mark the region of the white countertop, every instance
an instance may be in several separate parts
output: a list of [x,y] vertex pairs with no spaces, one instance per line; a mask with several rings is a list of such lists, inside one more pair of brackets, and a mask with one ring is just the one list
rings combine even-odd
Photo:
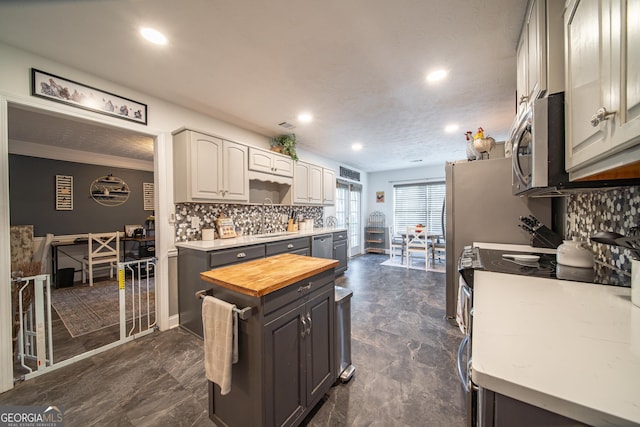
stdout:
[[266,243],[302,237],[309,237],[318,235],[344,231],[346,232],[346,228],[314,228],[314,231],[300,232],[286,232],[252,235],[223,239],[217,239],[210,241],[204,241],[200,240],[196,241],[180,242],[176,242],[175,246],[181,248],[187,248],[197,250],[206,251],[245,246],[256,244]]
[[472,345],[472,380],[478,385],[594,426],[640,425],[640,309],[630,302],[630,288],[475,271],[474,276],[474,305]]
[[485,249],[496,250],[501,250],[519,252],[549,253],[556,253],[558,250],[551,248],[547,248],[535,247],[527,245],[517,244],[490,243],[484,242],[473,242],[473,246]]

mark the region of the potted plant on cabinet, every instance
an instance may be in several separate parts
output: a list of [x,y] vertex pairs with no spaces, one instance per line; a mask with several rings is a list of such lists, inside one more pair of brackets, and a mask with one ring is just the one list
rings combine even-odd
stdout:
[[275,137],[271,140],[271,149],[274,151],[280,152],[291,157],[294,161],[298,160],[296,149],[296,138],[295,134],[286,134]]

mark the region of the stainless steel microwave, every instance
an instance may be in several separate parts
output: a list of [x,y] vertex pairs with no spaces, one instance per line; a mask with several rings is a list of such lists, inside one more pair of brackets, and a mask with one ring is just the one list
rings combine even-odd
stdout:
[[514,195],[541,196],[556,196],[589,189],[609,188],[632,185],[640,185],[640,178],[632,178],[605,180],[584,180],[571,182],[565,168],[565,111],[564,92],[559,92],[534,101],[533,106],[520,117],[512,128],[509,140],[512,147],[512,191]]
[[564,93],[560,92],[534,101],[532,107],[522,115],[513,128],[510,137],[512,148],[512,187],[514,195],[531,195],[543,192],[553,191],[571,186],[568,175],[565,170],[565,156]]

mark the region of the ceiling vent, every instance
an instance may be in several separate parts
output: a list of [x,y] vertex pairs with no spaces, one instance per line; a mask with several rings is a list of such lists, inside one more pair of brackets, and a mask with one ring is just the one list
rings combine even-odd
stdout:
[[283,127],[287,129],[294,129],[295,127],[296,126],[288,122],[284,121],[278,124],[278,125]]
[[360,173],[344,167],[340,166],[339,170],[340,172],[340,177],[347,178],[356,181],[360,182]]

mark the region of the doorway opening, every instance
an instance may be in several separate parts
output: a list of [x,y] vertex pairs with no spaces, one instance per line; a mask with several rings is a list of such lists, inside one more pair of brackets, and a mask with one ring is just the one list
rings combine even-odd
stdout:
[[357,255],[361,253],[361,200],[362,186],[359,184],[351,183],[341,180],[337,180],[336,195],[336,210],[337,226],[348,228],[349,250],[349,256]]
[[[9,198],[9,226],[32,224],[32,250],[38,254],[39,270],[30,275],[21,274],[15,288],[23,288],[22,294],[16,297],[16,305],[22,305],[22,311],[11,309],[12,322],[22,323],[14,332],[14,378],[27,379],[39,373],[41,364],[63,366],[125,342],[139,334],[153,332],[156,322],[156,264],[154,243],[131,248],[131,241],[123,243],[118,276],[96,273],[93,285],[85,284],[84,260],[87,250],[87,234],[93,232],[117,231],[124,236],[126,225],[139,224],[147,234],[157,206],[156,195],[147,193],[155,181],[154,162],[156,136],[105,123],[16,102],[8,102],[7,107]],[[126,202],[116,206],[97,203],[92,191],[95,180],[108,175],[126,175],[127,183],[135,183]],[[63,210],[56,205],[58,175],[65,177],[72,203],[66,203]],[[52,250],[52,242],[65,245],[62,253]],[[35,300],[38,286],[43,294],[39,306]],[[45,345],[37,345],[37,338],[44,338]],[[159,236],[153,225],[153,234],[156,240]],[[51,351],[42,356],[43,347]],[[40,325],[36,319],[45,319]]]

